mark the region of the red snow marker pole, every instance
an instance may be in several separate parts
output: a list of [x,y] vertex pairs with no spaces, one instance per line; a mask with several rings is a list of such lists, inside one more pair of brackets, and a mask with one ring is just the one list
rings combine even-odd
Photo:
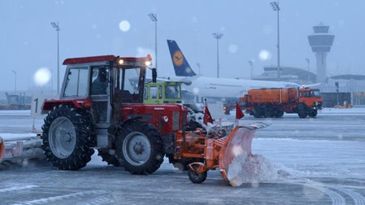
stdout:
[[241,108],[238,102],[236,102],[236,120],[238,120],[244,117],[244,113],[243,113]]
[[204,113],[203,122],[206,126],[208,123],[213,123],[213,119],[208,108],[206,101],[205,100]]

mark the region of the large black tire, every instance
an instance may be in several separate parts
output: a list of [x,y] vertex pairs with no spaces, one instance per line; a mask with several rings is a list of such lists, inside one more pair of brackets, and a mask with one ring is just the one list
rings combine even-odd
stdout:
[[62,170],[77,170],[86,166],[87,163],[91,160],[91,156],[95,151],[91,148],[95,143],[94,124],[93,124],[91,115],[88,111],[74,108],[66,105],[61,105],[53,108],[45,119],[42,128],[43,133],[42,136],[43,143],[42,148],[43,149],[47,160],[54,166]]
[[299,118],[306,118],[308,114],[307,111],[306,106],[303,104],[299,104],[297,110]]
[[188,176],[190,180],[192,183],[196,183],[198,184],[202,183],[206,180],[207,176],[207,172],[202,172],[204,173],[199,174],[195,172],[190,169],[188,171]]
[[314,118],[316,117],[318,113],[316,109],[311,109],[308,113],[309,117]]
[[108,150],[103,149],[99,149],[98,151],[98,155],[102,158],[102,161],[104,161],[109,165],[111,165],[117,167],[121,167],[120,161],[118,159],[115,155],[111,155],[108,151]]
[[275,116],[276,118],[280,118],[283,117],[284,113],[282,110],[276,110]]
[[255,106],[253,110],[253,116],[256,118],[260,118],[264,117],[264,114],[265,110],[260,106]]
[[[152,126],[140,121],[136,121],[134,122],[128,123],[121,126],[116,141],[116,155],[118,159],[123,166],[126,170],[133,174],[152,174],[159,168],[163,161],[164,157],[164,152],[163,143],[161,139],[158,131]],[[141,157],[141,160],[139,161],[138,157]]]

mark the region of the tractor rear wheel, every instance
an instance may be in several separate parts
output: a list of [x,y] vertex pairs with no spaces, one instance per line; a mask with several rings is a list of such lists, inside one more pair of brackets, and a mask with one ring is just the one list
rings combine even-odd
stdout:
[[116,154],[118,159],[123,166],[126,170],[133,174],[152,174],[159,168],[163,161],[164,155],[163,143],[161,139],[158,131],[153,127],[143,122],[137,121],[120,126],[122,127],[117,137],[116,144]]
[[190,180],[192,183],[196,183],[198,184],[202,183],[206,180],[207,176],[207,172],[200,173],[196,173],[196,172],[190,169],[188,169],[188,176]]
[[42,137],[43,143],[42,147],[45,153],[46,159],[59,169],[64,170],[77,170],[85,166],[91,160],[91,156],[95,151],[91,148],[93,145],[93,125],[90,114],[87,111],[78,109],[65,105],[61,105],[54,108],[48,115],[45,120],[42,128],[43,132]]

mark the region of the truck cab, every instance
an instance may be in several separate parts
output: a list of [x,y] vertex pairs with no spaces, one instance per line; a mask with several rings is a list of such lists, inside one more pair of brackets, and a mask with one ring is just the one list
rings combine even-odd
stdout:
[[300,88],[299,91],[299,103],[301,103],[305,104],[308,108],[312,108],[317,110],[322,109],[322,105],[323,101],[321,96],[320,95],[320,90],[318,89],[304,88]]
[[182,103],[181,90],[181,82],[173,81],[163,81],[161,82],[150,82],[145,84],[144,102],[147,104],[154,104],[173,103]]

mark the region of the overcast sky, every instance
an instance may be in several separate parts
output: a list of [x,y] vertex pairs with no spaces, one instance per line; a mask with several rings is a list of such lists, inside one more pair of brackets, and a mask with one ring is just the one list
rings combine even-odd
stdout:
[[[125,56],[143,55],[154,50],[154,26],[147,14],[151,12],[158,14],[159,53],[158,60],[160,76],[173,76],[174,72],[168,51],[166,39],[176,40],[196,72],[208,76],[214,76],[216,72],[216,43],[211,33],[218,31],[224,33],[221,43],[221,77],[241,77],[246,78],[250,77],[248,61],[251,59],[255,61],[255,74],[261,74],[263,66],[276,64],[276,19],[268,0],[230,0],[196,0],[174,1],[161,0],[157,1],[146,0],[35,0],[0,0],[0,31],[1,61],[0,90],[14,90],[14,75],[11,70],[17,71],[18,89],[34,88],[33,75],[40,67],[46,67],[56,73],[56,31],[50,26],[50,21],[59,21],[61,29],[60,36],[61,59],[72,57],[111,54]],[[312,33],[312,26],[322,22],[330,27],[330,31],[336,35],[334,44],[328,58],[328,75],[348,73],[364,74],[365,62],[365,29],[364,25],[365,13],[365,0],[280,0],[281,14],[282,66],[306,67],[305,58],[310,58],[312,72],[315,68],[315,58],[308,44],[307,35]],[[264,61],[259,59],[259,52],[265,49],[271,53],[271,59]],[[124,20],[130,22],[130,28],[127,32],[120,30],[119,23]],[[64,65],[60,72],[64,74]],[[200,63],[200,70],[196,64]]]

